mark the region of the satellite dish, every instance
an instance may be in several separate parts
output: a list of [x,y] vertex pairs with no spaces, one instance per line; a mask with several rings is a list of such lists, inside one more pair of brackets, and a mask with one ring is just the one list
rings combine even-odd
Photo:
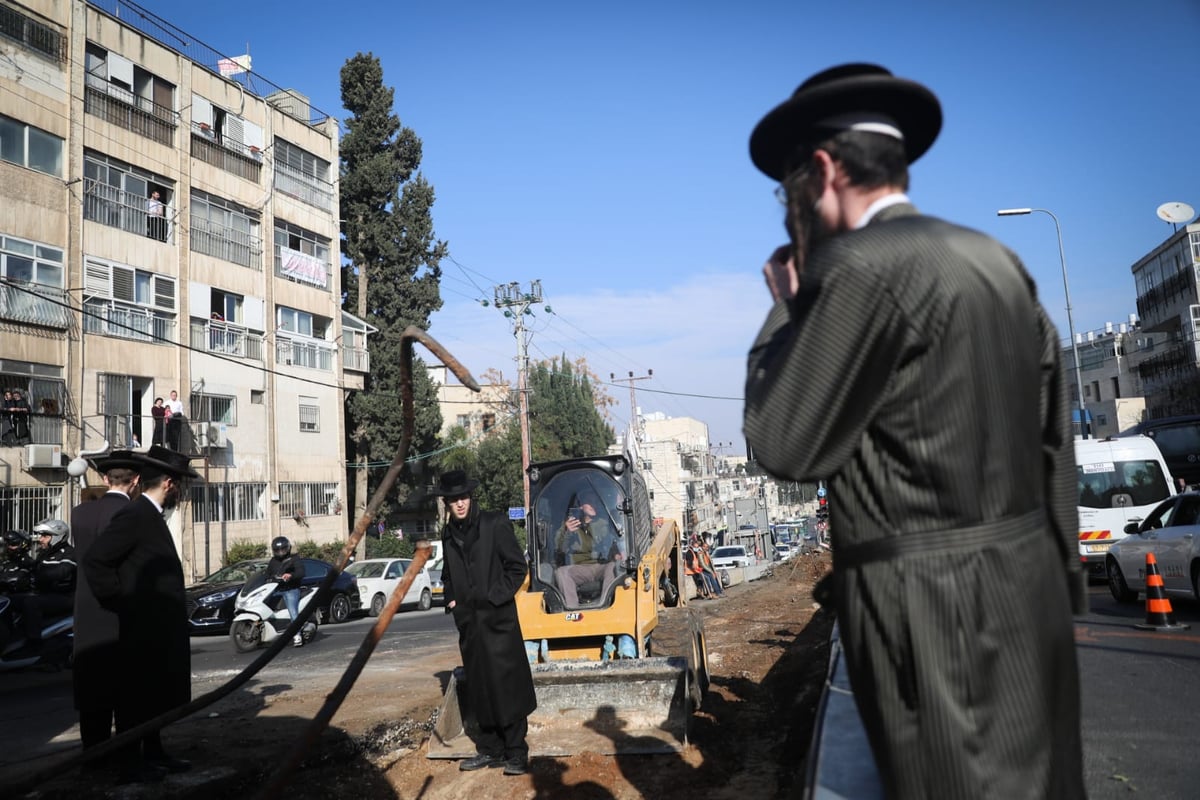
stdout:
[[1174,225],[1191,221],[1195,215],[1195,211],[1192,206],[1181,202],[1168,202],[1161,205],[1157,208],[1157,216],[1161,219]]

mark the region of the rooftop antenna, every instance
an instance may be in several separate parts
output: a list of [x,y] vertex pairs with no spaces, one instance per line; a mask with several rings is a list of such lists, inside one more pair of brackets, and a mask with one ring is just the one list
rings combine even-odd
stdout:
[[1177,231],[1177,225],[1181,223],[1186,223],[1192,220],[1195,215],[1195,211],[1192,206],[1182,202],[1168,202],[1161,205],[1157,208],[1157,217],[1173,225],[1173,233]]

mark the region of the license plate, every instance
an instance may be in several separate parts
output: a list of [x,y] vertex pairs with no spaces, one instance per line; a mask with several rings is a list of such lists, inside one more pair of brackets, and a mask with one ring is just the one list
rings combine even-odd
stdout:
[[1086,545],[1086,552],[1090,554],[1101,553],[1107,552],[1111,548],[1111,543],[1106,543],[1104,544],[1092,544]]

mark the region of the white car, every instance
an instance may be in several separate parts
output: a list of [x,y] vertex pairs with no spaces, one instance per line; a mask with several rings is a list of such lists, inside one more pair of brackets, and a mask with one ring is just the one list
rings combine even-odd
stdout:
[[1125,537],[1111,546],[1106,556],[1105,569],[1111,593],[1118,602],[1134,602],[1145,589],[1146,555],[1153,552],[1166,593],[1200,598],[1200,492],[1193,491],[1177,495],[1161,503],[1139,524],[1127,526]]
[[746,547],[739,545],[728,545],[715,548],[711,555],[714,568],[719,569],[726,569],[736,567],[746,567],[750,565],[753,559],[747,552]]
[[[358,561],[348,566],[345,571],[353,575],[357,579],[362,608],[371,616],[379,615],[412,562],[406,558],[383,558]],[[427,610],[432,607],[433,595],[428,571],[423,568],[417,574],[402,601],[402,607],[415,607],[420,610]]]

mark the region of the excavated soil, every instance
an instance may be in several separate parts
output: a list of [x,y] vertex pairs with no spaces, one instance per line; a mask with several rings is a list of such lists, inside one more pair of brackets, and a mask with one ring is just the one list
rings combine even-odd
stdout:
[[[679,754],[612,756],[585,753],[569,757],[532,759],[528,775],[509,777],[494,769],[462,773],[456,761],[427,759],[424,750],[448,675],[459,659],[453,643],[423,651],[421,658],[371,662],[313,749],[274,796],[291,800],[315,800],[397,798],[404,800],[526,800],[531,798],[692,800],[697,798],[738,800],[799,797],[805,758],[827,665],[832,614],[813,603],[812,587],[830,568],[827,554],[812,554],[775,565],[773,573],[755,582],[731,586],[722,599],[690,601],[703,616],[709,652],[710,691],[691,725],[689,746]],[[339,676],[331,672],[297,684],[254,683],[205,710],[168,728],[164,736],[176,754],[194,761],[196,769],[157,785],[105,789],[78,771],[43,786],[33,796],[44,798],[262,797],[276,768],[294,748]]]

